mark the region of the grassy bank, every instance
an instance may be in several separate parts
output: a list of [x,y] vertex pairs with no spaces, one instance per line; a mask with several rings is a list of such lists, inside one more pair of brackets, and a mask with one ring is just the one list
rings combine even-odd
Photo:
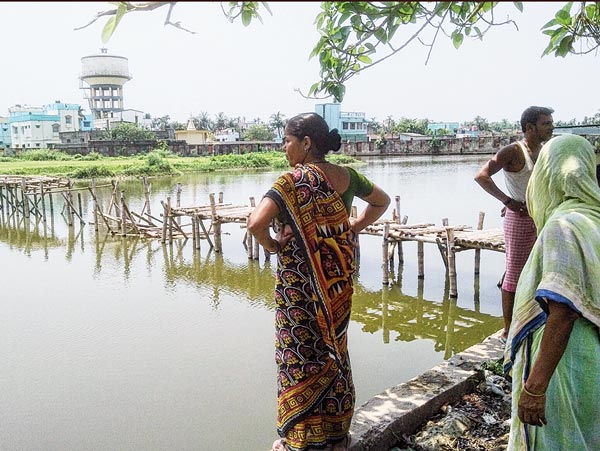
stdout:
[[[34,149],[13,157],[0,157],[0,174],[13,175],[36,175],[61,176],[77,179],[124,177],[134,177],[168,175],[175,175],[187,172],[209,172],[221,170],[250,169],[279,169],[284,170],[289,167],[284,153],[275,151],[250,153],[239,155],[226,155],[210,157],[183,157],[161,150],[156,150],[146,154],[128,157],[107,157],[94,153],[84,156],[79,155],[71,156],[62,152],[44,149]],[[358,160],[344,155],[330,154],[327,160],[340,164],[357,164]]]

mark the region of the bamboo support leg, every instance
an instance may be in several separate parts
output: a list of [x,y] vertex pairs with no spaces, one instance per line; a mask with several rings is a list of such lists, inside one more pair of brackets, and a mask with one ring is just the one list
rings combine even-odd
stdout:
[[388,249],[389,241],[388,243],[389,231],[389,224],[385,222],[383,231],[382,252],[382,256],[383,262],[382,260],[383,278],[382,282],[385,286],[389,284],[389,272],[388,253]]
[[121,217],[120,215],[121,223],[121,234],[123,238],[127,235],[126,228],[126,217],[125,204],[124,191],[121,191],[120,199],[121,211]]
[[23,212],[24,218],[29,219],[30,215],[30,210],[29,199],[26,193],[26,182],[24,176],[21,180],[21,193],[23,205]]
[[42,183],[40,183],[41,200],[42,218],[43,222],[46,223],[47,221],[46,214],[45,199],[44,195],[45,196],[44,188]]
[[[254,241],[253,237],[251,233],[247,231],[245,236],[246,242],[245,241],[246,246],[247,256],[249,260],[255,259],[254,250]],[[248,219],[246,219],[246,231],[247,227]]]
[[[476,249],[475,251],[474,272],[475,276],[480,274],[480,271],[481,249]],[[480,212],[479,214],[477,230],[482,230],[485,216],[485,212]]]
[[[210,193],[209,197],[210,197],[211,210],[212,224],[214,238],[215,248],[215,252],[220,253],[222,252],[221,229],[221,224],[218,218],[215,201],[214,193]],[[222,201],[222,193],[221,191],[219,198],[220,201]]]
[[[182,193],[181,183],[177,183],[176,198],[176,207],[179,208],[181,204],[181,191]],[[181,220],[179,216],[178,215],[177,220],[177,222],[179,225]]]
[[419,279],[423,279],[425,277],[424,272],[424,243],[420,241],[418,243],[417,241],[417,246],[418,268],[418,277]]
[[82,201],[82,197],[80,192],[77,193],[78,197],[78,205],[79,213],[80,225],[83,226],[85,222],[84,222],[83,218]]
[[167,219],[168,223],[167,222],[168,227],[169,239],[169,244],[173,244],[173,220],[171,208],[171,199],[169,196],[167,199],[168,215]]
[[455,255],[454,246],[454,230],[450,227],[446,227],[446,241],[447,251],[448,267],[449,289],[449,298],[456,298],[458,294],[457,291],[457,280]]
[[163,206],[163,222],[162,226],[161,243],[165,243],[166,241],[167,229],[167,224],[169,213],[167,206],[162,200],[161,203]]
[[98,209],[97,194],[96,179],[92,177],[91,185],[92,183],[91,189],[93,200],[93,218],[95,231],[98,232],[99,228],[98,219]]

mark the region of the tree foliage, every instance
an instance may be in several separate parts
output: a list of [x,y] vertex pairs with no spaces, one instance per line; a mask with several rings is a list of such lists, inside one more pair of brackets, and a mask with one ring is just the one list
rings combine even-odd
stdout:
[[[511,18],[498,19],[495,14],[499,2],[412,2],[375,2],[348,1],[344,2],[321,2],[321,10],[315,21],[320,37],[309,56],[319,58],[321,78],[308,89],[307,97],[333,97],[340,103],[344,97],[347,81],[361,72],[392,57],[414,42],[418,42],[428,48],[426,64],[439,37],[450,38],[457,50],[467,38],[482,39],[492,27],[510,24],[516,25]],[[542,56],[552,54],[563,57],[569,54],[584,54],[593,52],[600,47],[600,2],[578,2],[574,12],[572,1],[557,11],[554,18],[542,27],[543,32],[549,39],[547,47],[542,51]],[[182,26],[180,22],[172,22],[171,17],[177,2],[111,2],[116,8],[100,12],[83,28],[103,17],[108,17],[102,32],[103,41],[108,42],[125,14],[168,7],[165,23],[193,33]],[[261,20],[261,13],[263,9],[271,13],[267,2],[222,2],[221,6],[226,17],[232,22],[239,18],[246,27],[255,19]],[[511,2],[518,11],[523,11],[523,2]]]
[[133,141],[138,140],[152,140],[156,138],[155,134],[151,131],[141,127],[136,124],[130,123],[119,123],[113,128],[109,132],[110,138],[108,139],[117,140]]
[[243,138],[246,141],[273,141],[275,136],[273,130],[267,125],[258,123],[250,125],[244,133]]

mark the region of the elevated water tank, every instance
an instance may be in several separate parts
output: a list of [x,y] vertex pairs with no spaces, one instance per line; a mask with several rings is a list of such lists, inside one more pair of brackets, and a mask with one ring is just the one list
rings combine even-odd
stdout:
[[81,82],[80,87],[84,89],[85,95],[89,102],[89,106],[92,113],[96,119],[114,117],[115,112],[123,111],[123,85],[133,77],[129,74],[128,63],[128,59],[124,57],[108,54],[107,48],[102,48],[100,54],[86,56],[81,58],[82,65],[80,77]]

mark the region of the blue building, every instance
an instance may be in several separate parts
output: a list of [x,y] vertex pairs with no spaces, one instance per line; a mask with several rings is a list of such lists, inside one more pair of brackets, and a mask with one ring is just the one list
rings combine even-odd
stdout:
[[10,127],[8,121],[8,119],[4,117],[0,117],[0,149],[7,149],[11,147],[11,140]]
[[80,130],[80,106],[76,104],[68,104],[57,101],[53,104],[45,105],[41,107],[33,107],[17,105],[9,108],[9,116],[8,120],[11,144],[11,148],[29,149],[34,148],[47,148],[49,144],[56,144],[60,142],[59,132]]
[[337,103],[329,103],[327,104],[317,104],[315,108],[315,112],[324,118],[330,129],[337,129],[343,141],[356,142],[363,142],[368,141],[367,134],[367,123],[364,112],[341,112],[341,104]]

